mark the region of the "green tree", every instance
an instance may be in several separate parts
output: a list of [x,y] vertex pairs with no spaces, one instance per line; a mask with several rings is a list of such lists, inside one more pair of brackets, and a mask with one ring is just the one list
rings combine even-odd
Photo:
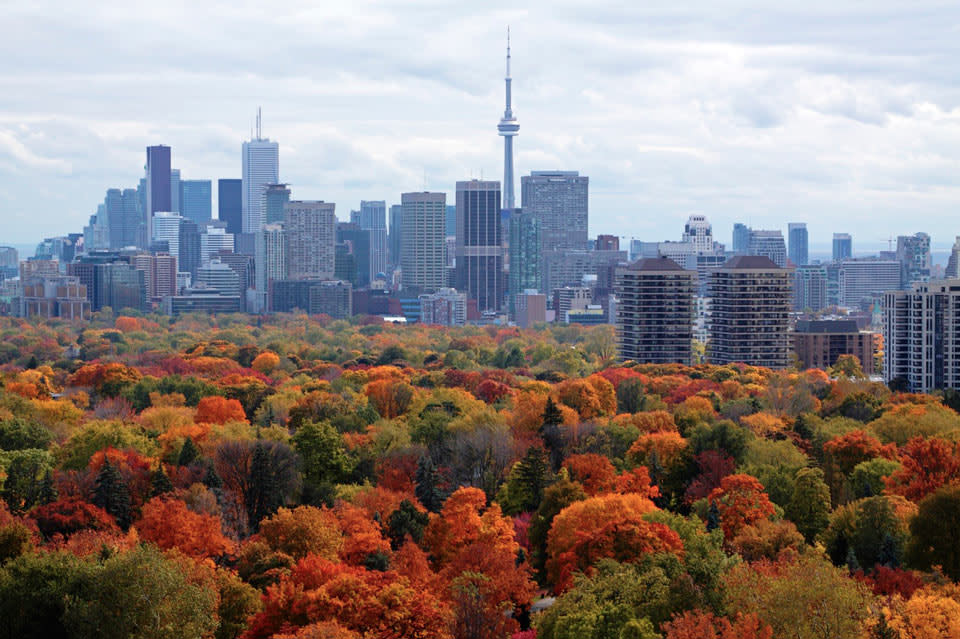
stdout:
[[808,543],[812,544],[821,531],[827,527],[831,510],[831,504],[829,487],[825,484],[823,471],[818,468],[804,468],[797,472],[792,495],[785,509],[786,517],[792,521]]
[[918,513],[910,523],[911,537],[907,553],[908,560],[911,565],[922,570],[930,569],[934,565],[940,565],[945,573],[955,580],[960,579],[960,484],[951,484],[940,488],[920,501]]
[[416,544],[422,540],[424,530],[429,521],[429,515],[418,510],[409,500],[404,499],[396,510],[389,516],[387,524],[387,533],[393,550],[398,550],[403,544],[408,534]]
[[44,426],[19,418],[13,418],[0,422],[0,450],[6,451],[30,449],[46,449],[53,439],[51,433]]
[[81,597],[93,573],[93,565],[66,551],[45,553],[26,553],[8,561],[0,567],[0,636],[11,639],[21,637],[42,637],[46,639],[66,639],[70,636],[63,620],[65,608],[69,602]]
[[217,595],[212,587],[194,583],[183,564],[167,558],[155,547],[145,546],[111,557],[97,567],[85,587],[81,597],[69,600],[64,611],[64,623],[71,636],[80,639],[187,639],[207,637],[216,630]]
[[531,512],[537,509],[543,496],[543,491],[548,479],[549,472],[546,455],[542,448],[536,447],[530,447],[523,459],[517,462],[511,470],[507,480],[503,485],[497,499],[506,514],[514,515],[524,512]]
[[119,526],[125,530],[129,527],[131,520],[130,498],[129,491],[118,469],[111,464],[109,460],[105,460],[104,464],[97,476],[92,503],[104,510],[115,518]]
[[557,473],[563,461],[564,451],[564,439],[560,427],[563,422],[562,414],[552,397],[548,397],[542,420],[542,425],[539,431],[550,457],[552,471]]
[[327,421],[305,422],[298,429],[292,440],[294,446],[302,461],[303,472],[305,480],[314,486],[331,485],[342,482],[353,469],[353,465],[344,445],[342,437]]
[[151,475],[151,496],[154,497],[174,491],[173,485],[163,469],[162,465],[159,465],[153,472]]
[[441,479],[438,471],[429,455],[424,455],[419,459],[415,478],[415,495],[422,505],[430,512],[440,512],[445,499],[445,495],[440,485]]
[[545,567],[547,556],[546,550],[548,534],[553,521],[557,514],[572,503],[586,499],[586,494],[579,483],[570,481],[565,469],[561,471],[559,480],[545,489],[544,496],[536,513],[532,520],[528,531],[528,535],[532,551],[531,563],[538,573],[538,577],[543,584],[546,580]]
[[6,476],[0,496],[7,504],[11,512],[16,513],[24,512],[37,505],[44,503],[48,496],[44,483],[45,476],[49,474],[52,464],[52,457],[47,451],[31,449],[0,453],[0,469],[5,469]]
[[194,463],[201,455],[200,451],[191,438],[186,438],[181,448],[176,465],[183,466],[188,466]]
[[641,379],[635,377],[622,380],[616,390],[617,407],[618,413],[628,413],[632,414],[644,410],[645,398],[645,388]]

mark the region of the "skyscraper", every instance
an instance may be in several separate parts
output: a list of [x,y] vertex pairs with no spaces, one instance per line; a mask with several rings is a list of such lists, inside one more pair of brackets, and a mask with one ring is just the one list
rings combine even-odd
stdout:
[[832,257],[834,261],[838,261],[851,258],[852,256],[852,238],[850,234],[846,233],[833,233],[832,250]]
[[289,279],[330,279],[334,276],[336,225],[335,204],[321,201],[291,201],[285,205],[285,215],[284,228],[287,240],[287,255],[288,275]]
[[144,211],[144,234],[139,239],[144,247],[148,245],[153,237],[153,226],[152,217],[157,212],[171,212],[171,150],[169,146],[158,145],[147,147],[146,152],[146,176],[145,180],[146,192],[146,207]]
[[284,218],[284,205],[290,201],[291,192],[287,184],[268,184],[264,186],[263,194],[264,210],[265,219],[264,224],[271,224],[282,223]]
[[511,213],[509,223],[509,261],[510,265],[508,290],[510,312],[513,317],[516,307],[516,297],[531,289],[542,293],[543,287],[540,248],[541,243],[539,222],[534,215],[521,209],[514,209]]
[[402,212],[401,218],[400,246],[401,281],[404,288],[413,288],[423,292],[434,292],[446,286],[446,255],[445,232],[446,194],[434,192],[414,192],[401,194]]
[[788,259],[797,267],[809,264],[808,247],[808,232],[805,223],[788,223]]
[[951,279],[960,278],[960,236],[957,236],[950,255],[945,271],[946,278]]
[[242,199],[243,183],[242,179],[218,179],[218,216],[219,220],[226,223],[228,232],[236,235],[242,232]]
[[178,213],[168,212],[156,212],[153,217],[153,228],[152,243],[167,242],[167,252],[174,257],[179,257],[180,225],[183,219]]
[[778,266],[782,268],[786,266],[787,256],[786,246],[781,231],[777,230],[751,230],[748,254],[754,256],[764,256],[768,257]]
[[137,245],[138,241],[137,235],[141,220],[137,193],[135,189],[109,189],[106,194],[104,205],[108,230],[109,248],[118,249]]
[[403,205],[391,205],[389,213],[389,233],[388,237],[389,251],[389,261],[392,266],[397,267],[400,265],[400,251],[401,247]]
[[827,284],[828,280],[827,269],[820,265],[798,266],[794,274],[794,310],[801,311],[809,310],[816,312],[827,306]]
[[201,227],[212,220],[212,185],[211,180],[180,180],[180,212],[183,217],[194,222]]
[[456,288],[477,301],[478,312],[499,311],[504,297],[504,280],[500,182],[473,180],[456,182],[457,225],[456,246]]
[[287,278],[286,241],[283,224],[266,224],[257,237],[256,260],[257,266],[255,272],[257,294],[261,295],[262,302],[266,303],[269,285],[271,281],[283,280]]
[[732,245],[732,250],[735,254],[744,255],[748,253],[749,249],[751,230],[749,227],[741,223],[735,223],[733,228]]
[[692,358],[694,307],[694,295],[696,288],[696,272],[684,269],[667,257],[642,259],[616,270],[616,290],[618,299],[616,333],[620,358],[644,363],[679,363],[690,365]]
[[518,135],[519,125],[512,111],[511,89],[512,81],[510,71],[510,35],[508,26],[507,37],[506,72],[505,79],[505,109],[504,114],[498,126],[498,134],[504,138],[504,170],[503,193],[503,209],[511,209],[515,208],[514,170],[513,163],[513,138]]
[[790,341],[788,333],[790,312],[793,300],[791,271],[780,267],[766,256],[737,256],[730,259],[722,268],[711,273],[712,314],[709,321],[709,363],[721,365],[738,362],[777,369],[789,366]]
[[201,233],[200,227],[196,223],[181,217],[179,227],[179,237],[176,256],[177,262],[177,268],[178,272],[190,273],[192,277],[196,275],[198,269],[203,263]]
[[262,228],[265,218],[263,192],[266,185],[279,183],[279,144],[261,137],[260,115],[258,110],[256,138],[242,144],[242,178],[243,182],[242,201],[242,233],[257,233]]
[[180,213],[181,211],[181,173],[179,169],[171,169],[171,206],[170,211]]
[[361,204],[359,213],[355,221],[361,230],[369,231],[370,237],[370,262],[371,280],[379,273],[385,273],[387,269],[387,241],[386,218],[386,206],[385,201],[369,201],[363,200]]
[[901,288],[908,289],[913,283],[929,281],[931,272],[930,236],[923,232],[910,236],[898,236],[897,241],[897,260],[901,263],[902,271]]
[[586,249],[588,245],[588,197],[589,177],[579,175],[578,171],[533,171],[530,175],[521,177],[522,209],[537,217],[540,225],[542,253],[558,249]]

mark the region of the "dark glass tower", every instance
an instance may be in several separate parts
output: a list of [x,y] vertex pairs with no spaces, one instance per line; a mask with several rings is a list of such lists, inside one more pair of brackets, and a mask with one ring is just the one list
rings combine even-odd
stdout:
[[227,232],[236,235],[242,233],[242,179],[219,179],[218,184],[218,218],[227,224]]
[[504,299],[503,236],[501,218],[501,194],[499,181],[458,181],[456,188],[457,224],[456,243],[456,288],[476,301],[479,312],[499,312]]
[[171,185],[171,150],[169,146],[159,145],[146,147],[146,195],[145,226],[146,234],[145,241],[149,242],[152,237],[152,215],[157,212],[168,212],[172,210]]

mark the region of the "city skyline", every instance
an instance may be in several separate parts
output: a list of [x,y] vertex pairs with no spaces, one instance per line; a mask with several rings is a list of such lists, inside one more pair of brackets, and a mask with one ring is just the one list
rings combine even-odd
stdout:
[[[692,213],[707,215],[722,242],[736,220],[757,228],[784,228],[787,220],[808,222],[813,250],[821,247],[833,231],[853,229],[857,252],[884,249],[886,237],[930,229],[935,249],[948,249],[956,233],[949,225],[958,194],[954,176],[960,169],[958,95],[955,79],[938,71],[959,47],[948,28],[957,12],[940,3],[899,8],[893,3],[846,9],[815,3],[800,10],[743,8],[729,21],[729,9],[693,5],[684,9],[547,7],[538,5],[522,10],[497,5],[464,21],[463,9],[425,3],[413,12],[368,5],[345,13],[332,7],[249,8],[216,18],[241,32],[256,26],[272,55],[257,58],[234,42],[196,36],[176,6],[145,21],[140,13],[103,5],[78,13],[67,7],[56,21],[44,4],[4,8],[10,31],[0,49],[24,63],[0,73],[7,104],[0,118],[0,207],[9,221],[3,243],[24,244],[81,227],[108,188],[132,188],[140,176],[145,145],[168,144],[184,179],[236,178],[241,173],[238,152],[258,104],[264,107],[264,136],[280,142],[284,163],[281,178],[292,185],[298,198],[339,202],[343,213],[365,198],[397,202],[400,193],[422,188],[452,194],[457,180],[502,175],[502,146],[492,127],[503,107],[503,33],[512,25],[513,103],[525,129],[515,148],[516,176],[535,170],[578,170],[592,179],[590,234],[614,233],[627,238],[664,239]],[[68,44],[89,31],[110,32],[110,51],[88,38],[84,49],[66,57],[37,52],[31,42],[50,40]],[[148,56],[143,40],[148,29],[182,45],[167,57]],[[438,36],[420,48],[413,46],[412,26],[429,24]],[[146,105],[122,97],[139,92],[145,77],[160,89]],[[210,10],[199,6],[189,22],[202,25]],[[321,44],[310,37],[319,27],[331,35]],[[856,234],[867,221],[877,233]],[[922,40],[902,37],[911,31],[925,34]],[[465,38],[477,46],[457,47]]]

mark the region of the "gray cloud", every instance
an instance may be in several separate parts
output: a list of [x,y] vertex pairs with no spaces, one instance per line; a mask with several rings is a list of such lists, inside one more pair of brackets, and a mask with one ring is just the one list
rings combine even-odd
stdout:
[[295,197],[334,200],[342,217],[362,199],[396,201],[403,190],[427,188],[451,191],[457,179],[501,176],[502,147],[494,129],[502,110],[503,38],[506,23],[514,29],[515,106],[521,123],[517,162],[519,172],[545,168],[578,169],[591,176],[591,232],[659,239],[678,236],[687,214],[705,213],[724,240],[735,220],[773,228],[797,220],[810,223],[812,241],[824,243],[834,230],[870,227],[858,248],[892,234],[928,230],[938,245],[951,244],[960,192],[960,84],[955,69],[960,53],[960,11],[954,2],[880,0],[868,3],[816,0],[771,8],[736,1],[660,6],[637,3],[568,1],[470,4],[433,0],[326,2],[68,2],[43,0],[0,6],[0,144],[0,242],[36,242],[44,236],[80,229],[110,186],[133,186],[141,175],[146,144],[168,143],[185,178],[239,177],[240,149],[258,105],[264,106],[265,133],[281,143],[281,178],[293,184]]

